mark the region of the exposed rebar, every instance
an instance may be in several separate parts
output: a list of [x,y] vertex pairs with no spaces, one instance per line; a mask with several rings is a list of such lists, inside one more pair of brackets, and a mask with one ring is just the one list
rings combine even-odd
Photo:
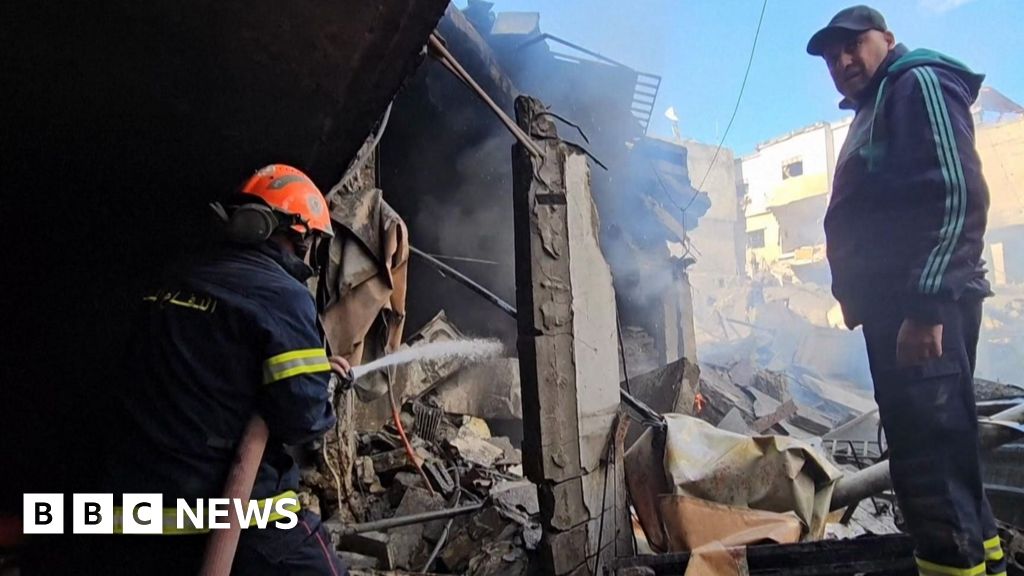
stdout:
[[442,273],[442,275],[449,276],[466,286],[495,305],[515,320],[517,312],[515,308],[476,282],[450,266],[440,261],[436,258],[410,245],[410,252],[418,256]]
[[450,518],[471,513],[483,508],[484,502],[476,503],[449,509],[416,514],[351,525],[343,525],[340,529],[340,535],[346,535],[386,530],[394,528]]

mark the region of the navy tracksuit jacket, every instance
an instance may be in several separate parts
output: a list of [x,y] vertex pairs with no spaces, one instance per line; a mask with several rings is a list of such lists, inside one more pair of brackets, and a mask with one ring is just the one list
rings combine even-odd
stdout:
[[[991,294],[981,259],[989,198],[975,146],[971,108],[984,78],[949,57],[927,50],[909,51],[900,44],[891,52],[857,102],[843,101],[857,112],[837,162],[832,194],[825,220],[827,252],[833,278],[833,293],[840,303],[849,328],[863,325],[877,402],[890,451],[890,467],[897,498],[915,542],[920,574],[1005,574],[1005,568],[992,514],[982,488],[973,386],[973,377],[983,298]],[[915,366],[900,365],[896,359],[897,334],[904,319],[943,325],[943,356]]]

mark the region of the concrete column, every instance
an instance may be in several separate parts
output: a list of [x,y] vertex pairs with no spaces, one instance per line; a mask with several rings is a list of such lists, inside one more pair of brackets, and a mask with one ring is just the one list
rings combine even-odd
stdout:
[[611,273],[598,245],[598,215],[591,196],[588,161],[583,151],[558,139],[556,128],[540,101],[523,95],[515,103],[517,122],[542,147],[542,157],[534,158],[520,145],[514,146],[514,204],[519,355],[522,389],[524,432],[523,457],[526,475],[538,485],[544,531],[541,552],[542,572],[549,574],[593,574],[600,554],[602,566],[610,565],[617,533],[616,501],[622,497],[622,467],[613,465],[606,473],[605,461],[619,404],[618,357],[614,292]]

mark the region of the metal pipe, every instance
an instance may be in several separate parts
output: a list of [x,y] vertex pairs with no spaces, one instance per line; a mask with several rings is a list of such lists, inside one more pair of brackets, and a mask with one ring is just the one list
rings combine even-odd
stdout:
[[[882,461],[840,480],[834,491],[830,509],[836,510],[856,503],[875,494],[891,489],[892,485],[888,461]],[[979,418],[979,438],[982,449],[992,449],[1024,436],[1024,427],[1019,426],[1024,419],[1024,402],[1014,407],[1003,411],[989,418]]]
[[998,421],[1002,421],[1020,423],[1024,422],[1024,401],[1015,406],[995,414],[989,417],[989,420]]
[[535,157],[542,157],[543,153],[536,143],[504,112],[476,82],[447,49],[436,33],[431,33],[428,40],[429,47],[434,50],[448,69],[472,89],[497,116],[506,127],[527,149]]
[[340,535],[346,535],[377,531],[381,531],[404,526],[451,518],[471,513],[483,508],[484,502],[472,504],[444,510],[428,512],[364,523],[348,525],[343,525],[340,530]]
[[410,245],[410,252],[420,257],[437,269],[444,275],[449,276],[458,281],[494,304],[515,320],[517,313],[515,308],[479,284],[453,268],[430,255]]

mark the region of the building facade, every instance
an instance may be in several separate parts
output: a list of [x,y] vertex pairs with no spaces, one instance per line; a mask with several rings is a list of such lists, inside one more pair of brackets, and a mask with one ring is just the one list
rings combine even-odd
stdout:
[[[838,155],[847,135],[852,116],[834,123],[818,123],[758,145],[756,152],[740,159],[738,176],[745,190],[746,248],[746,272],[754,277],[765,272],[789,280],[829,285],[830,277],[825,257],[823,224]],[[985,88],[975,108],[976,143],[990,191],[991,204],[985,257],[996,285],[1024,282],[1024,171],[1021,167],[1024,153],[1024,111],[991,88]],[[994,116],[985,105],[995,98],[1004,103]]]

